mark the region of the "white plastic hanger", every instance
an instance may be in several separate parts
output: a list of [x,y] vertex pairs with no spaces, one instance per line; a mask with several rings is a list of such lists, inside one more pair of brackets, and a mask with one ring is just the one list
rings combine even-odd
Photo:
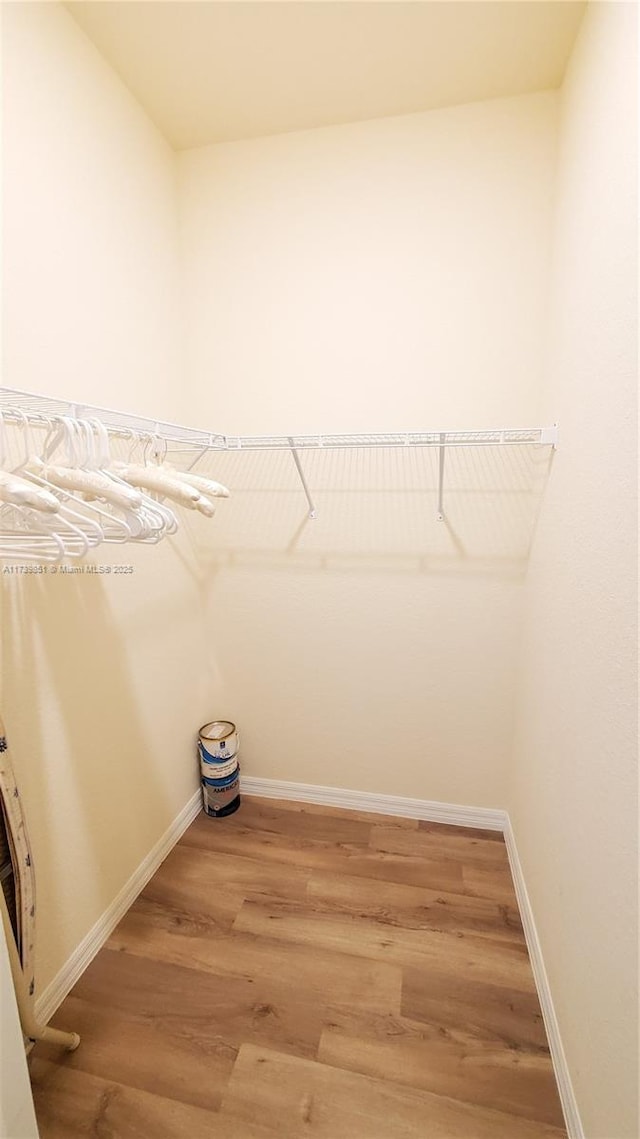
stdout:
[[[105,505],[99,505],[93,496],[89,500],[47,481],[44,474],[50,469],[42,464],[31,454],[29,460],[29,478],[41,485],[49,487],[60,497],[67,519],[86,531],[90,539],[90,545],[96,545],[101,541],[124,543],[132,537],[132,532],[123,512],[109,511]],[[48,435],[43,447],[43,454],[48,452]],[[44,473],[37,474],[37,470]]]
[[[229,497],[229,490],[217,481],[176,469],[173,465],[164,461],[167,450],[166,441],[156,436],[149,436],[146,441],[144,457],[146,461],[149,444],[153,444],[153,454],[159,459],[156,467],[150,467],[153,472],[169,476],[177,485],[198,491],[198,498],[191,497],[191,502],[180,501],[180,505],[186,505],[190,510],[194,508],[211,518],[215,513],[215,505],[210,500],[217,497]],[[164,490],[157,490],[161,494],[169,493]],[[145,462],[145,470],[149,469],[149,464]]]
[[[129,505],[121,505],[118,520],[126,525],[128,540],[138,542],[155,544],[168,534],[174,533],[177,529],[177,520],[169,509],[162,506],[142,491],[131,487],[110,466],[111,460],[108,433],[103,423],[95,419],[90,421],[70,421],[74,432],[70,437],[73,462],[86,464],[90,469],[89,473],[100,473],[109,483],[118,497],[122,492]],[[112,493],[107,498],[107,502],[114,497]]]
[[[193,474],[189,471],[184,471],[176,470],[172,472],[179,478],[200,491],[204,495],[209,498],[214,497],[229,498],[229,490],[222,484],[214,480],[198,475]],[[168,469],[173,470],[170,466]]]
[[[146,535],[141,535],[137,540],[155,543],[165,536],[176,533],[178,529],[178,523],[175,515],[169,507],[146,494],[142,490],[138,489],[143,501],[143,506],[137,513],[139,517],[143,519],[146,527]],[[118,484],[129,485],[122,477],[121,470],[122,464],[115,463],[115,467],[109,467],[109,474]],[[97,427],[103,439],[103,443],[108,457],[108,435],[103,424],[97,421],[92,421]],[[131,445],[131,455],[141,441],[141,437],[131,429],[128,432]]]
[[[0,500],[11,505],[26,506],[49,513],[56,513],[59,509],[58,500],[51,494],[45,490],[36,488],[28,481],[16,473],[0,469]],[[0,410],[0,468],[4,468],[7,456],[4,419]]]
[[65,555],[65,549],[63,541],[57,533],[53,532],[49,534],[33,534],[28,528],[24,531],[7,529],[7,520],[0,508],[0,558],[24,561],[43,561],[51,563],[59,562]]
[[32,466],[37,457],[30,438],[30,429],[27,416],[22,411],[17,411],[23,433],[24,449],[23,463],[11,475],[18,477],[17,471],[24,472],[25,479],[35,492],[53,498],[58,507],[52,518],[38,517],[26,512],[20,517],[13,519],[14,529],[22,534],[26,531],[31,531],[31,543],[36,547],[39,538],[45,541],[53,536],[57,544],[62,543],[63,554],[72,557],[83,557],[90,548],[98,545],[103,539],[101,527],[95,520],[88,519],[74,507],[79,502],[76,498],[59,490],[56,486],[34,472]]
[[59,511],[59,501],[46,490],[39,488],[17,475],[0,470],[0,500],[15,506],[26,506],[39,511],[49,513],[55,513]]
[[200,496],[197,489],[181,482],[175,475],[165,469],[158,467],[123,463],[115,466],[116,471],[122,479],[134,486],[146,489],[171,499],[179,505],[187,508],[194,509]]
[[[0,496],[0,557],[29,560],[57,561],[64,552],[63,544],[57,536],[45,536],[32,530],[31,518],[36,531],[46,525],[47,516],[57,512],[60,507],[55,497],[35,487],[15,473],[2,470],[0,474],[2,485]],[[7,452],[4,419],[0,410],[0,464],[6,464],[8,457]],[[36,502],[36,508],[28,504]]]
[[216,507],[211,498],[229,497],[229,490],[220,483],[210,479],[179,470],[175,470],[170,465],[166,468],[182,482],[198,491],[199,496],[195,504],[197,510],[209,517],[215,514]]
[[[171,510],[121,481],[117,476],[98,471],[100,461],[109,461],[107,433],[102,424],[96,432],[87,422],[69,420],[48,421],[49,432],[42,447],[32,447],[28,418],[19,411],[24,444],[24,460],[15,471],[3,472],[2,485],[11,491],[11,502],[5,503],[6,491],[0,499],[0,556],[38,560],[57,561],[66,556],[78,558],[103,541],[132,541],[157,543],[164,535],[177,531],[177,522]],[[55,520],[25,505],[36,501],[55,505]],[[62,441],[66,447],[67,467],[51,461],[51,455]],[[103,475],[98,483],[81,478],[84,474]],[[4,435],[0,441],[0,456],[6,458]],[[52,473],[59,483],[52,483],[46,476]],[[36,452],[48,456],[45,463]],[[100,494],[100,504],[96,500],[95,491]],[[17,496],[14,492],[19,485],[21,494]],[[80,468],[86,462],[88,470]]]
[[79,423],[63,416],[62,421],[70,466],[62,466],[49,462],[45,463],[34,455],[29,461],[29,468],[56,486],[103,500],[123,510],[135,509],[142,505],[141,496],[129,486],[116,485],[113,479],[101,471],[87,469],[78,465],[80,457],[78,451],[83,430]]

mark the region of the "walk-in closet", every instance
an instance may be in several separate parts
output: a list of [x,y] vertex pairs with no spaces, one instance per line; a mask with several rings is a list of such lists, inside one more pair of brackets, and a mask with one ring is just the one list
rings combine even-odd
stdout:
[[637,7],[626,0],[334,0],[4,0],[2,7],[3,364],[0,394],[1,798],[2,1139],[635,1139],[638,1133],[637,784]]

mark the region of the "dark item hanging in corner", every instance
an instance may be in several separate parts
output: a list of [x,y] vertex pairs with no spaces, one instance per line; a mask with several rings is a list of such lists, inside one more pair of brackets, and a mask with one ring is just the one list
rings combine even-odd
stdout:
[[0,879],[22,970],[27,981],[29,993],[34,993],[35,895],[35,882],[32,855],[19,792],[8,749],[4,727],[0,719]]
[[0,717],[0,874],[2,882],[0,905],[2,924],[6,940],[22,1031],[26,1041],[45,1040],[73,1051],[80,1043],[79,1034],[45,1026],[37,1019],[34,1009],[34,953],[36,912],[34,867],[20,795],[9,754],[4,726]]

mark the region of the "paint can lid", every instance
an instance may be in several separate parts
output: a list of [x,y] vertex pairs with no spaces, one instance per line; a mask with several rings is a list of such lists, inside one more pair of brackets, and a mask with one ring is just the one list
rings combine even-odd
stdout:
[[232,735],[237,731],[234,723],[226,721],[213,721],[200,728],[199,735],[201,739],[220,741]]

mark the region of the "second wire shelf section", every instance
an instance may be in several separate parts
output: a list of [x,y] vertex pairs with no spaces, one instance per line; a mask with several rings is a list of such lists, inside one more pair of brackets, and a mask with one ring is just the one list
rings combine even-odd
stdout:
[[532,445],[556,447],[558,442],[558,429],[556,425],[549,428],[480,430],[474,431],[420,432],[363,434],[334,434],[287,436],[238,437],[222,436],[211,449],[229,451],[267,451],[290,450],[307,500],[310,520],[317,518],[318,513],[302,464],[300,452],[347,449],[438,448],[438,481],[436,517],[440,522],[445,520],[444,503],[445,459],[447,448]]

